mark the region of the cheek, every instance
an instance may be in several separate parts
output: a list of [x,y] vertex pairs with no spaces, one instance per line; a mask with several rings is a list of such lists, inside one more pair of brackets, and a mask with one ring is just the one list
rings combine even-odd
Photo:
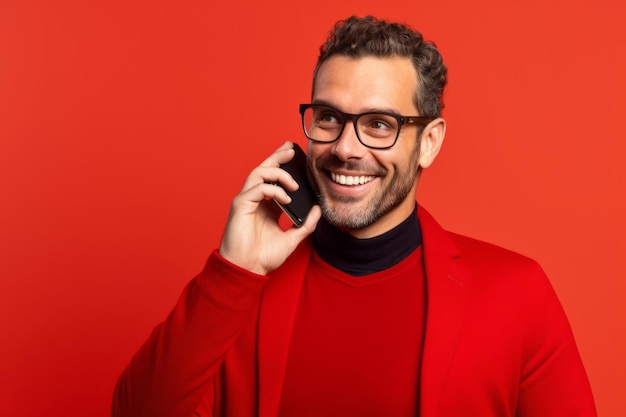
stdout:
[[315,143],[309,146],[308,149],[307,161],[311,170],[319,175],[319,171],[318,167],[327,163],[334,160],[335,158],[332,152],[332,144],[325,144]]
[[379,163],[387,169],[390,177],[397,178],[401,180],[404,180],[408,178],[413,179],[417,172],[419,165],[418,163],[419,159],[419,145],[414,145],[414,146],[398,149],[398,153],[384,159],[382,158],[378,159]]
[[405,150],[402,148],[393,148],[391,149],[372,152],[372,162],[383,168],[388,179],[396,176],[407,171],[407,165],[410,159],[404,156],[404,152],[411,152]]
[[326,153],[324,149],[318,146],[313,146],[309,145],[307,149],[307,175],[309,180],[317,192],[319,189],[319,184],[322,173],[316,168],[316,164],[325,157]]
[[410,175],[414,174],[417,170],[419,165],[420,143],[417,138],[415,141],[405,148],[403,155],[405,155],[403,166],[405,171]]
[[307,158],[313,166],[317,160],[321,157],[323,158],[325,155],[330,154],[331,144],[318,143],[310,141],[307,147]]

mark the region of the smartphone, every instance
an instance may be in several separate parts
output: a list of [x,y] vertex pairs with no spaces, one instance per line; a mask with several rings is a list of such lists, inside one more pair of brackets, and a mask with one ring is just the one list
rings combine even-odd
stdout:
[[294,148],[295,154],[293,158],[286,163],[280,165],[280,167],[289,173],[300,186],[296,191],[286,191],[292,200],[290,204],[283,204],[276,202],[296,226],[301,226],[304,222],[313,205],[317,204],[317,197],[312,188],[308,180],[306,169],[306,155],[298,144],[294,142]]

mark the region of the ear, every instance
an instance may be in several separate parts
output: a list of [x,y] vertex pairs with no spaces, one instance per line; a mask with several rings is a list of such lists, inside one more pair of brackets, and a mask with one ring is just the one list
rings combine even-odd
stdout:
[[445,136],[446,128],[446,123],[443,118],[439,117],[428,124],[423,131],[420,138],[420,153],[418,162],[421,168],[426,168],[430,166],[440,151]]

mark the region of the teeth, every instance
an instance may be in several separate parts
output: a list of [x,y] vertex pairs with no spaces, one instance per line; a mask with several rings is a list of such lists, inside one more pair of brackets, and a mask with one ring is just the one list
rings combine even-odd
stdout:
[[339,175],[331,172],[331,177],[333,181],[339,184],[344,185],[359,185],[364,184],[373,180],[375,176],[351,176]]

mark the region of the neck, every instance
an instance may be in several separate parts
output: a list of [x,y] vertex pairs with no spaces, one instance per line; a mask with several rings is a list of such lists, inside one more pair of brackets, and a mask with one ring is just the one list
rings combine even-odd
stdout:
[[389,268],[400,262],[421,245],[421,234],[415,206],[413,212],[400,224],[388,231],[378,236],[362,239],[342,231],[333,226],[323,218],[319,222],[315,234],[315,248],[319,255],[325,262],[342,271],[355,276],[360,276],[381,271]]

